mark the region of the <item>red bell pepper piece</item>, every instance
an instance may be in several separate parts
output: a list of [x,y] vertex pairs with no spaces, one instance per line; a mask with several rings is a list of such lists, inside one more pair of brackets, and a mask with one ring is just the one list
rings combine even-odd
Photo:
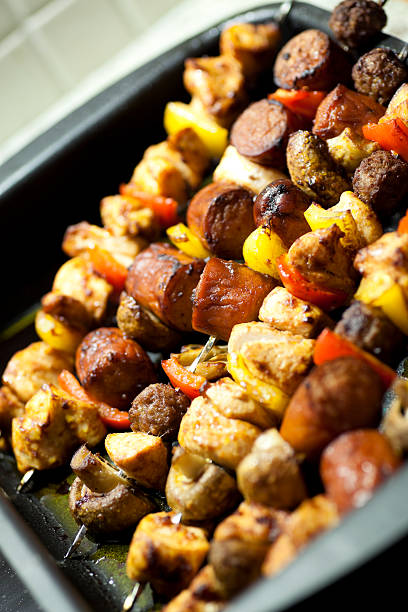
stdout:
[[354,345],[351,341],[336,334],[328,328],[325,328],[318,337],[316,341],[314,353],[314,364],[319,365],[327,361],[333,360],[339,357],[348,356],[352,356],[363,360],[375,371],[382,381],[385,389],[389,387],[397,376],[396,372],[383,363],[375,357]]
[[398,232],[401,233],[408,233],[408,209],[406,213],[400,220],[398,226]]
[[119,190],[121,195],[128,196],[140,200],[144,206],[152,209],[161,226],[165,229],[180,222],[180,218],[178,214],[178,202],[170,197],[158,196],[139,191],[137,187],[131,183],[126,184],[121,184]]
[[96,245],[92,249],[88,249],[89,258],[94,271],[104,278],[107,282],[113,286],[116,292],[120,293],[124,288],[128,272],[127,268],[117,261],[112,254]]
[[397,118],[377,124],[373,123],[369,123],[362,128],[363,134],[366,139],[377,142],[383,149],[394,151],[400,155],[404,160],[408,162],[408,129],[402,120]]
[[302,276],[296,268],[290,264],[287,254],[282,254],[276,261],[279,273],[283,284],[288,290],[294,296],[309,302],[323,309],[328,311],[341,306],[346,302],[349,296],[346,292],[342,291],[329,290],[317,286]]
[[200,390],[207,381],[205,377],[195,374],[180,364],[176,357],[172,356],[170,359],[161,361],[162,367],[167,376],[174,387],[179,389],[192,400],[200,395]]
[[309,119],[313,119],[315,117],[318,106],[326,96],[326,92],[322,91],[291,90],[287,90],[279,88],[273,94],[269,94],[268,98],[274,100],[281,102],[282,104],[295,113]]
[[94,400],[82,386],[72,373],[67,370],[62,370],[58,376],[58,380],[60,387],[74,398],[84,402],[89,402],[97,406],[99,415],[103,423],[109,428],[122,431],[130,429],[130,423],[128,414],[126,411],[122,411],[98,400]]

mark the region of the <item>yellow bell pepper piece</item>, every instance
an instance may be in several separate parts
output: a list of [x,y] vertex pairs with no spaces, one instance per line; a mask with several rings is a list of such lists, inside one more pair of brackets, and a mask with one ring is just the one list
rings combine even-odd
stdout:
[[228,144],[228,130],[220,126],[208,115],[193,108],[189,105],[179,102],[169,102],[166,106],[164,114],[164,126],[168,134],[171,135],[187,127],[193,128],[204,144],[207,148],[209,153],[212,157],[219,158],[221,157]]
[[312,203],[304,213],[305,218],[312,231],[329,227],[335,223],[345,234],[341,240],[342,246],[356,252],[362,246],[361,239],[356,223],[350,210],[334,210],[335,207],[325,209],[316,203]]
[[367,304],[381,308],[388,317],[403,333],[408,335],[408,307],[401,287],[387,274],[383,272],[379,272],[362,279],[359,287],[355,295],[356,299]]
[[249,371],[242,356],[234,352],[228,353],[227,362],[227,369],[235,381],[255,400],[262,404],[266,409],[271,411],[280,421],[282,417],[290,398],[289,396],[276,386],[271,384],[266,383],[253,375]]
[[205,248],[198,237],[183,223],[179,223],[172,226],[166,230],[169,238],[173,245],[188,255],[192,257],[202,258],[203,259],[211,256],[211,252]]
[[51,315],[46,313],[42,310],[38,310],[35,320],[35,329],[38,336],[52,348],[68,353],[73,354],[80,343],[83,337],[82,333],[66,325]]
[[276,233],[265,226],[259,226],[246,239],[243,246],[243,257],[247,265],[253,270],[270,275],[280,281],[280,276],[276,264],[276,259],[287,251],[281,239]]

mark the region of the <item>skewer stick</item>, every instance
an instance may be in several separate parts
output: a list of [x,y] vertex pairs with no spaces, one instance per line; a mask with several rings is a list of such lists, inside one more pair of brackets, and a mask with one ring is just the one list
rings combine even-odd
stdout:
[[279,25],[283,24],[286,19],[291,11],[293,6],[293,0],[288,0],[284,2],[283,2],[279,10],[279,12],[277,18],[277,22]]
[[196,369],[200,362],[204,360],[213,347],[216,340],[216,336],[210,336],[205,344],[199,354],[190,365],[185,368],[194,374]]
[[408,44],[405,44],[398,54],[397,55],[398,59],[402,62],[404,63],[406,60],[408,56]]
[[122,612],[129,612],[132,608],[137,599],[143,591],[144,585],[143,583],[136,583],[132,590],[128,595],[123,603]]
[[77,549],[79,547],[87,532],[87,527],[83,524],[79,529],[76,534],[74,539],[71,544],[68,550],[64,556],[64,560],[67,560]]
[[36,471],[35,469],[31,469],[24,474],[19,483],[16,490],[17,493],[21,493],[25,486],[30,482],[34,475]]

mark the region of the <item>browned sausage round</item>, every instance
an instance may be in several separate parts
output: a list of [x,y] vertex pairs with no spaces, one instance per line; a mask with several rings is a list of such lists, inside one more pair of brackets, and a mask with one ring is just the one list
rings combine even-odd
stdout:
[[242,264],[231,261],[226,261],[216,258],[211,258],[205,267],[195,292],[192,322],[194,329],[224,340],[228,340],[233,326],[237,324],[256,320],[263,301],[266,296],[277,284],[272,277],[255,271]]
[[336,504],[341,514],[365,504],[379,485],[398,468],[401,462],[393,450],[386,437],[374,429],[367,429],[344,433],[335,440],[327,447],[322,455],[320,467],[321,476],[327,493]]
[[321,452],[328,443],[341,433],[357,428],[374,426],[379,417],[382,397],[382,386],[378,375],[362,360],[352,357],[343,357],[322,364],[314,369],[311,373],[300,385],[293,396],[285,413],[280,431],[281,435],[295,450],[313,458]]
[[309,206],[310,202],[306,195],[288,179],[277,179],[265,187],[265,188],[256,198],[253,211],[255,223],[258,226],[267,224],[277,234],[288,249],[296,239],[311,230],[304,216],[304,212]]
[[362,136],[362,126],[370,122],[377,123],[379,119],[385,112],[385,108],[379,104],[371,97],[352,91],[343,85],[339,84],[323,99],[317,110],[314,122],[313,133],[325,140],[338,136],[345,128],[349,127],[356,133]]
[[278,87],[290,89],[330,90],[336,83],[349,80],[351,67],[344,53],[324,32],[316,29],[310,29],[302,32],[288,41],[282,48],[277,57],[274,68],[274,80]]
[[243,243],[247,237],[255,228],[253,220],[253,196],[248,190],[232,183],[211,183],[199,191],[190,202],[187,213],[187,222],[189,227],[200,239],[205,246],[218,257],[236,259],[241,259]]
[[187,409],[190,403],[189,399],[182,391],[174,389],[170,384],[157,383],[147,386],[133,401],[129,413],[129,417],[132,431],[140,431],[160,437],[165,441],[176,440],[181,420]]
[[238,118],[232,127],[230,138],[231,143],[238,151],[242,155],[257,163],[282,169],[286,167],[286,148],[289,136],[292,132],[305,127],[304,122],[297,116],[279,102],[274,100],[262,99],[250,105]]
[[115,407],[122,408],[128,407],[133,398],[148,385],[156,381],[153,365],[148,356],[141,346],[134,341],[125,337],[122,331],[116,328],[100,328],[87,334],[77,349],[76,358],[76,370],[81,383],[93,398],[103,401]]
[[148,308],[162,321],[167,325],[181,331],[191,331],[192,302],[191,297],[205,264],[203,260],[192,258],[169,245],[162,243],[153,243],[136,257],[128,273],[126,284],[126,292],[130,295],[142,306]]

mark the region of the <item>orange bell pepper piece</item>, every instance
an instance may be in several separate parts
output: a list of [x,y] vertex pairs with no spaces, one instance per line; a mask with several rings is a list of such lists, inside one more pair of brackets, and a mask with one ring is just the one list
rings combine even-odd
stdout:
[[96,245],[87,251],[93,270],[105,279],[110,284],[113,286],[116,292],[120,293],[124,288],[128,272],[127,268],[117,261],[112,254]]
[[97,406],[99,415],[103,423],[109,428],[122,431],[130,429],[130,423],[128,414],[126,411],[122,411],[107,404],[93,399],[82,386],[72,373],[67,370],[62,370],[58,377],[58,383],[63,390],[74,398],[84,402],[95,404]]
[[163,369],[173,386],[179,389],[192,400],[200,395],[200,390],[207,381],[205,377],[191,372],[184,366],[179,363],[175,356],[171,356],[169,360],[163,360],[161,363]]
[[165,229],[176,224],[181,220],[178,214],[178,202],[172,198],[163,196],[150,194],[140,191],[136,186],[131,183],[126,184],[121,184],[119,190],[121,195],[132,197],[141,201],[144,206],[150,208],[154,213],[161,226]]
[[273,94],[269,94],[268,98],[274,100],[281,102],[282,104],[295,113],[300,115],[308,119],[314,119],[318,107],[327,94],[323,91],[287,90],[279,88]]
[[377,142],[383,149],[394,151],[400,155],[404,160],[408,162],[408,129],[400,118],[396,118],[389,121],[385,121],[377,124],[371,123],[364,125],[362,129],[364,137],[369,140]]

